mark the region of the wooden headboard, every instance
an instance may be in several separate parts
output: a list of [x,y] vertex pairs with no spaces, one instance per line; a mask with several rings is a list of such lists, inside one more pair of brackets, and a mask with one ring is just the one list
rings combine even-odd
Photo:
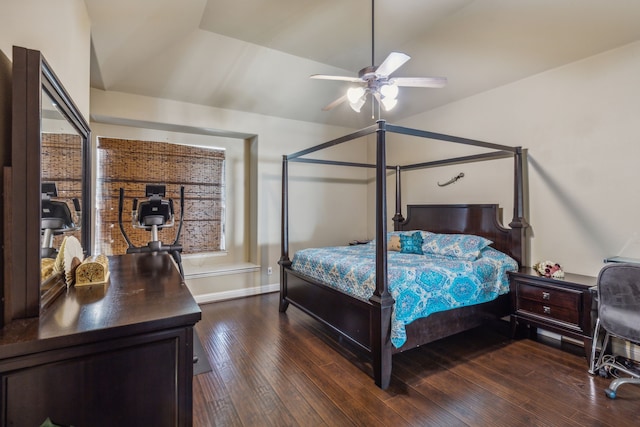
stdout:
[[491,246],[507,254],[513,258],[522,266],[525,251],[523,233],[521,228],[507,228],[502,225],[502,218],[501,211],[497,204],[456,204],[454,205],[408,205],[406,220],[395,225],[397,231],[418,229],[438,233],[472,234],[484,237],[494,242]]

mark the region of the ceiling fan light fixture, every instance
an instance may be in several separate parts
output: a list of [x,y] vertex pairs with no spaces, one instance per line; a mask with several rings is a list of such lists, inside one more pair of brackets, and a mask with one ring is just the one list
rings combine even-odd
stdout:
[[396,105],[397,103],[397,99],[388,97],[383,97],[381,100],[382,105],[385,111],[389,111],[393,109]]
[[347,90],[347,97],[350,103],[353,104],[358,103],[359,100],[363,98],[365,93],[365,89],[362,87],[352,87]]
[[[322,111],[327,111],[344,102],[348,101],[352,109],[359,113],[361,108],[366,101],[366,95],[371,94],[373,104],[373,98],[378,104],[378,116],[382,108],[388,112],[397,105],[398,87],[442,88],[447,83],[446,77],[404,77],[390,78],[390,75],[410,59],[410,56],[404,53],[393,51],[385,58],[379,66],[375,66],[374,21],[374,0],[372,0],[371,29],[372,36],[371,53],[371,65],[359,70],[358,77],[336,76],[316,74],[310,78],[343,81],[364,85],[364,87],[355,87],[348,89],[347,93],[343,95],[323,108]],[[374,105],[372,105],[372,118],[375,118],[375,112]]]
[[382,96],[386,99],[387,98],[396,99],[398,95],[399,90],[398,85],[392,82],[392,83],[385,84],[380,87],[380,92]]
[[354,102],[349,101],[350,106],[355,112],[359,113],[366,100],[364,94],[363,95],[363,96],[359,98]]

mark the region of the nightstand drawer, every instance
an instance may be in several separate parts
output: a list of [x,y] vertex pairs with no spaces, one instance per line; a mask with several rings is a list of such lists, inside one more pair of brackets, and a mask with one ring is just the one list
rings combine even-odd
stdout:
[[539,302],[545,304],[576,311],[581,305],[582,294],[581,292],[568,289],[556,289],[552,288],[527,284],[516,281],[518,301],[524,299]]
[[557,320],[575,325],[579,325],[580,319],[580,314],[575,306],[573,308],[554,305],[533,300],[519,298],[517,305],[517,312],[522,313],[523,311],[545,317],[545,318]]

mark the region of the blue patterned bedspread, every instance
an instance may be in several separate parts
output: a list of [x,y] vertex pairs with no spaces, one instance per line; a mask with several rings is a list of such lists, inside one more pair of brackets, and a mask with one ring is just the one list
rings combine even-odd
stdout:
[[[392,312],[391,341],[397,349],[406,342],[406,325],[417,319],[436,312],[490,301],[509,291],[509,285],[506,271],[518,269],[517,262],[505,254],[490,247],[481,250],[481,255],[477,260],[471,261],[440,256],[409,254],[393,251],[388,251],[388,281],[389,291],[395,301]],[[375,288],[375,245],[360,245],[304,249],[296,252],[292,261],[292,269],[365,301],[371,297]]]

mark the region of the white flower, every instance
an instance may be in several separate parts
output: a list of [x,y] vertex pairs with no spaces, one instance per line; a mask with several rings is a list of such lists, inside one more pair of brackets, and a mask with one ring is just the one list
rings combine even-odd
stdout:
[[537,273],[541,275],[546,277],[550,277],[558,279],[564,278],[564,272],[559,264],[549,260],[545,260],[537,263],[533,267]]

